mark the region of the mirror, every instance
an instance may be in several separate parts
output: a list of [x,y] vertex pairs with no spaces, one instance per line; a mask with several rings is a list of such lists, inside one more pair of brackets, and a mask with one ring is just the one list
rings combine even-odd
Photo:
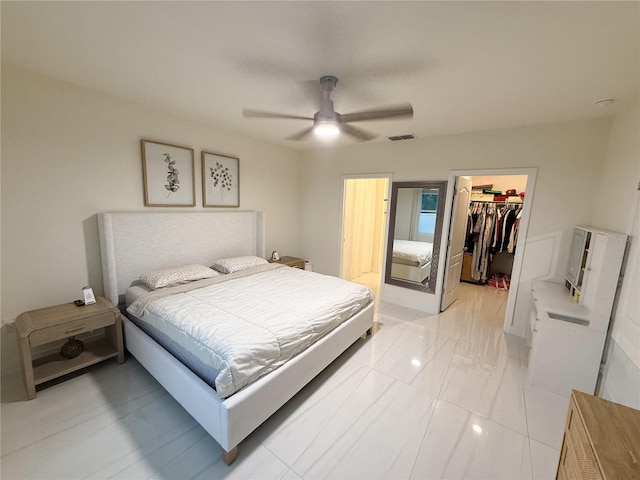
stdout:
[[385,275],[385,283],[435,294],[439,254],[446,188],[447,182],[426,182],[393,182],[391,196],[387,255]]

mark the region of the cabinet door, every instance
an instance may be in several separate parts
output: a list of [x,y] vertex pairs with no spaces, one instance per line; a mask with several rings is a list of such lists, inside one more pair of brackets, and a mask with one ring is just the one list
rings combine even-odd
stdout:
[[604,260],[607,241],[607,236],[598,233],[592,241],[589,249],[589,253],[585,270],[584,286],[582,290],[582,298],[585,305],[593,311],[598,300],[598,283],[597,279],[601,276]]
[[567,279],[572,285],[577,286],[580,276],[580,272],[582,264],[582,261],[587,232],[585,230],[578,228],[574,228],[569,260],[566,277]]

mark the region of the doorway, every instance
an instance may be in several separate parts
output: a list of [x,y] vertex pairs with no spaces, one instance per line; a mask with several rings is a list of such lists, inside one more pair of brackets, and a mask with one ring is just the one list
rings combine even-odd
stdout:
[[[524,251],[525,243],[535,181],[536,169],[502,169],[497,170],[451,171],[449,182],[451,196],[448,200],[448,211],[445,216],[450,222],[447,228],[449,235],[442,285],[441,310],[444,310],[458,298],[455,290],[461,280],[467,285],[474,285],[479,288],[503,290],[506,303],[503,326],[505,331],[511,331]],[[459,183],[463,183],[466,178],[472,189],[466,197],[454,194]],[[480,215],[492,214],[491,223],[478,223]],[[463,243],[454,241],[460,236],[462,230]],[[463,205],[458,201],[464,197]],[[459,299],[464,302],[466,295]],[[499,215],[501,223],[497,224]]]
[[387,211],[391,174],[379,175],[343,176],[343,204],[340,265],[340,278],[362,284],[372,289],[378,299],[384,270],[384,256],[388,216]]

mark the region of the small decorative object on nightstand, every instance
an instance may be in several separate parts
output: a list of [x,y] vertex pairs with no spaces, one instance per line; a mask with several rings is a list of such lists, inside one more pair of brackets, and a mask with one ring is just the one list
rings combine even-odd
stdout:
[[84,343],[72,336],[62,346],[60,352],[63,357],[67,359],[71,359],[76,357],[80,355],[84,350]]
[[90,286],[86,286],[81,290],[83,291],[84,303],[86,305],[88,305],[96,303],[95,296],[93,290]]
[[282,264],[294,268],[305,269],[305,260],[300,258],[289,256],[283,256],[278,260],[274,260],[270,259],[269,262],[274,263]]
[[[35,398],[36,394],[35,386],[96,363],[115,357],[120,364],[124,362],[124,352],[121,319],[119,309],[102,297],[97,297],[96,303],[79,307],[73,303],[64,304],[23,313],[17,317],[16,322],[19,349],[23,365],[25,382],[29,399]],[[32,348],[38,346],[63,340],[69,339],[62,347],[61,352],[49,355],[43,358],[32,360]],[[83,343],[73,337],[77,335],[95,330],[105,328],[105,337]]]

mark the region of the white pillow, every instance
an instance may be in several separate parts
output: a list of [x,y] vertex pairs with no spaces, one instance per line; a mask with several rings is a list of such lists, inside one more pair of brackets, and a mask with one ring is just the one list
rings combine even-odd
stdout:
[[244,256],[240,257],[232,257],[218,260],[210,267],[222,273],[232,273],[255,267],[262,265],[268,264],[268,261],[263,258],[255,256]]
[[154,271],[140,276],[139,279],[144,285],[153,290],[160,288],[176,285],[202,279],[210,278],[219,275],[217,272],[206,266],[195,264]]

